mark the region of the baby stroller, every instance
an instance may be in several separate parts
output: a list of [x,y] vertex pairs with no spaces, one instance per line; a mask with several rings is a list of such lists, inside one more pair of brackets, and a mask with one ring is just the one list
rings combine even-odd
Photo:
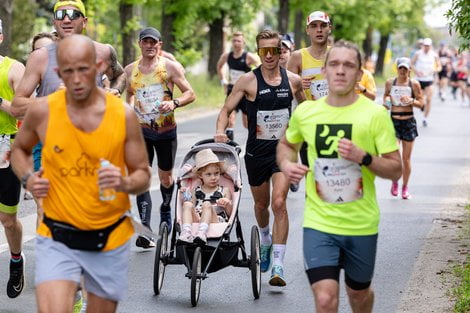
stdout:
[[[153,285],[155,295],[159,295],[162,288],[166,265],[174,264],[184,264],[188,270],[185,276],[191,280],[191,306],[196,306],[198,302],[202,280],[208,278],[208,273],[214,272],[231,265],[237,267],[248,267],[251,273],[252,289],[254,298],[258,299],[260,295],[261,285],[260,256],[260,243],[258,227],[254,224],[251,229],[251,238],[250,255],[247,255],[238,213],[241,191],[241,174],[239,158],[240,148],[234,141],[227,144],[216,143],[211,139],[196,142],[184,158],[178,173],[175,212],[170,241],[168,243],[168,225],[163,222],[160,226],[155,255]],[[195,164],[194,156],[198,151],[211,148],[221,161],[225,160],[225,172],[220,178],[220,185],[230,188],[232,195],[233,210],[227,222],[211,223],[207,235],[207,244],[200,246],[196,244],[177,244],[177,238],[181,232],[182,222],[182,187],[190,188],[191,190],[200,183],[200,179],[192,171]],[[231,242],[230,233],[235,228],[236,240]],[[198,228],[198,223],[192,223],[193,234]]]

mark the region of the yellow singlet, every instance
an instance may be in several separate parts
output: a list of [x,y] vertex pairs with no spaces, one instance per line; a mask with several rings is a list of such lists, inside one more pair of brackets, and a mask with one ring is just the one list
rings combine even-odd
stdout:
[[324,60],[315,59],[308,51],[308,48],[300,49],[301,55],[301,64],[302,68],[301,77],[304,78],[311,78],[312,80],[310,87],[310,89],[304,90],[308,100],[317,100],[322,97],[328,95],[328,85],[326,80],[322,74],[321,69],[324,64]]

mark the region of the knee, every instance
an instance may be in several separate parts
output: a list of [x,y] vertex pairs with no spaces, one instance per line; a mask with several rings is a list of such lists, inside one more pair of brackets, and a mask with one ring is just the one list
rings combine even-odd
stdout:
[[355,305],[360,306],[368,302],[370,302],[369,301],[373,294],[371,288],[366,288],[368,289],[358,290],[348,289],[348,294],[350,302]]
[[254,207],[256,211],[264,211],[268,209],[269,205],[269,200],[256,200],[254,204]]
[[160,177],[160,181],[163,186],[167,188],[168,188],[172,185],[173,181],[173,180],[171,175],[163,175]]
[[283,215],[287,214],[286,205],[286,200],[282,197],[278,197],[280,196],[273,198],[272,207],[273,213],[276,215]]
[[18,223],[17,219],[16,214],[0,214],[0,221],[4,228],[9,229],[16,227],[17,223]]
[[337,294],[325,291],[317,291],[316,295],[315,296],[316,302],[316,306],[319,308],[321,312],[334,312],[338,305],[338,298]]

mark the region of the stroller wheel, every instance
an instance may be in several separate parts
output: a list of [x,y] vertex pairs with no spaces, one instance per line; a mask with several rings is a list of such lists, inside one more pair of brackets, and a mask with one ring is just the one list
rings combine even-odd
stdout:
[[254,298],[257,299],[259,298],[261,289],[261,280],[260,257],[260,241],[258,227],[255,225],[253,225],[251,231],[251,245],[250,266],[252,282],[252,289]]
[[201,283],[202,282],[201,271],[202,264],[201,253],[201,248],[197,247],[194,252],[193,259],[192,267],[191,282],[191,303],[194,308],[197,304],[199,299]]
[[156,247],[155,254],[154,268],[153,283],[154,294],[158,295],[160,294],[163,282],[166,264],[165,261],[165,257],[168,245],[168,225],[164,222],[160,225],[159,236]]

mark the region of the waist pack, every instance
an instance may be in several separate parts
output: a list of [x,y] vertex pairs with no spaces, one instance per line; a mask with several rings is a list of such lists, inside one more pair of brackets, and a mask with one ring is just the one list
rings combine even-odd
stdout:
[[51,219],[44,215],[43,221],[50,230],[52,234],[52,238],[56,241],[61,242],[71,249],[90,251],[101,251],[106,245],[110,233],[125,220],[126,216],[122,216],[118,221],[107,227],[101,229],[84,231],[86,230],[81,230],[69,224]]

